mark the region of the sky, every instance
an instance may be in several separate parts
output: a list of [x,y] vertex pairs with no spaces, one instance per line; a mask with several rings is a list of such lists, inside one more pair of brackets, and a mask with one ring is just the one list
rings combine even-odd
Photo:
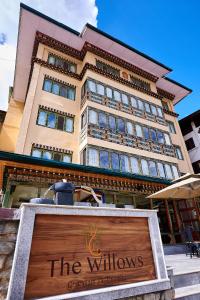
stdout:
[[[192,89],[192,93],[175,106],[175,110],[182,118],[196,110],[200,109],[200,29],[199,21],[200,19],[200,0],[139,0],[141,1],[132,0],[58,0],[55,7],[55,0],[23,0],[24,3],[61,22],[79,31],[80,31],[86,22],[90,23],[95,26],[166,65],[174,70],[168,76],[173,79]],[[8,96],[8,86],[13,84],[14,66],[18,22],[19,0],[0,0],[1,5],[0,16],[0,109],[6,109]]]

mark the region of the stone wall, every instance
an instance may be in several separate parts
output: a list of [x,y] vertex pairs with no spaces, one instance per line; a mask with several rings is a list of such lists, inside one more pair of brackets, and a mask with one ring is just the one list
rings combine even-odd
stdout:
[[173,289],[169,290],[160,292],[147,294],[143,295],[137,296],[121,299],[122,300],[170,300],[174,299],[175,293],[174,295],[174,290]]
[[6,298],[9,281],[12,264],[17,234],[19,221],[15,220],[0,220],[0,300],[4,300]]

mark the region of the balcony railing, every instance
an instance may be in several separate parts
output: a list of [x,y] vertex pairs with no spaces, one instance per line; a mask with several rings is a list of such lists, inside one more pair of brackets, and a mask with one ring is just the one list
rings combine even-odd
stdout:
[[83,107],[83,106],[87,100],[101,104],[101,105],[109,107],[119,111],[119,110],[126,113],[137,116],[138,117],[143,118],[150,121],[158,123],[162,125],[167,125],[167,124],[164,118],[157,116],[151,114],[133,107],[129,105],[119,102],[118,102],[114,100],[100,95],[93,92],[87,92],[85,96],[82,98],[81,103],[81,107]]
[[168,145],[155,143],[152,141],[147,140],[131,135],[124,133],[117,132],[113,132],[109,129],[101,128],[95,125],[88,124],[82,129],[81,134],[81,143],[86,137],[86,135],[90,137],[91,137],[118,144],[147,151],[173,157],[176,157],[175,151],[175,147],[172,145]]

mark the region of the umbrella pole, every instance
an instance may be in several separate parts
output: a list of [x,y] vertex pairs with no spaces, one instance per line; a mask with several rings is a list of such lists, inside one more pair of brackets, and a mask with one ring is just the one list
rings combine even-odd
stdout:
[[164,199],[165,208],[168,222],[168,224],[171,236],[171,241],[174,245],[175,242],[176,244],[173,230],[172,222],[171,221],[171,217],[169,211],[168,200],[166,199]]

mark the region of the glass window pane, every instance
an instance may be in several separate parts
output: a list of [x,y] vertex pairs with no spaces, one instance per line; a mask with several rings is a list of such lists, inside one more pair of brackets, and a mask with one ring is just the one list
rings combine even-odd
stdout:
[[171,166],[167,164],[165,164],[166,177],[169,179],[173,179],[172,170],[171,171]]
[[98,123],[98,116],[97,112],[93,110],[89,110],[89,123],[97,125]]
[[156,163],[153,161],[149,161],[149,168],[150,176],[154,176],[155,178],[158,174],[157,173]]
[[65,129],[67,132],[73,132],[73,118],[66,118]]
[[108,169],[109,167],[109,153],[106,151],[100,151],[100,167]]
[[107,97],[112,98],[112,89],[108,87],[106,87],[106,93]]
[[143,137],[142,128],[140,125],[136,124],[135,126],[136,130],[136,133],[137,137]]
[[89,163],[90,166],[94,166],[98,167],[99,165],[99,159],[98,154],[99,156],[98,150],[90,148],[88,151],[88,155]]
[[41,150],[37,149],[33,149],[32,154],[32,156],[39,158],[41,158],[41,153],[42,155]]
[[75,89],[70,87],[68,87],[67,92],[67,98],[71,100],[75,100]]
[[147,140],[149,140],[150,136],[149,138],[149,128],[145,127],[143,127],[144,138]]
[[105,128],[107,127],[107,118],[106,114],[100,112],[99,115],[99,126]]
[[53,81],[52,88],[52,93],[57,94],[55,95],[59,95],[60,85],[58,83],[54,82]]
[[122,94],[122,102],[127,105],[129,104],[128,97],[126,94]]
[[172,169],[173,173],[175,179],[179,178],[179,175],[177,167],[174,165],[172,165]]
[[64,63],[62,59],[58,58],[56,58],[56,66],[62,68],[64,67]]
[[68,90],[67,86],[61,86],[60,89],[60,96],[67,98],[67,94]]
[[109,119],[109,128],[114,131],[116,130],[116,121],[115,117],[111,116],[110,115],[108,121]]
[[159,107],[157,107],[158,116],[161,117],[163,117],[163,113],[161,108]]
[[177,158],[181,160],[182,159],[183,159],[182,153],[179,147],[176,147],[176,152]]
[[144,102],[146,103],[144,103],[145,107],[145,111],[148,113],[151,113],[150,107],[149,103]]
[[97,93],[101,95],[104,95],[105,94],[104,90],[104,86],[100,84],[97,84]]
[[51,92],[52,82],[51,80],[47,79],[46,80],[45,78],[44,83],[43,89],[48,92]]
[[55,128],[56,124],[56,115],[53,113],[49,113],[48,116],[47,123],[47,127],[51,128]]
[[128,156],[124,155],[120,155],[120,168],[122,172],[130,172],[129,160]]
[[54,153],[53,154],[53,160],[60,161],[62,161],[62,154],[57,152],[56,152]]
[[64,116],[57,116],[57,129],[63,130],[64,126],[64,122],[65,120]]
[[71,163],[71,155],[68,154],[64,154],[63,157],[63,162],[67,163]]
[[138,100],[138,107],[140,110],[144,110],[144,104],[139,98]]
[[125,123],[123,119],[118,118],[117,121],[117,127],[118,131],[124,133],[125,131]]
[[134,173],[139,174],[140,172],[138,159],[134,157],[131,157],[130,160],[131,165],[131,169],[132,173]]
[[157,138],[156,131],[154,129],[150,129],[150,134],[152,141],[157,142]]
[[167,145],[171,145],[171,143],[170,139],[169,134],[165,133],[164,132],[165,142]]
[[164,144],[164,136],[162,132],[158,131],[157,130],[157,135],[158,141],[159,143]]
[[126,123],[127,127],[127,133],[131,135],[135,134],[134,133],[134,131],[133,124],[130,122],[128,122]]
[[69,70],[74,73],[76,72],[76,66],[73,64],[69,64]]
[[119,160],[119,155],[116,153],[111,153],[111,161],[112,169],[115,170],[119,170],[120,169]]
[[49,63],[54,65],[55,63],[55,56],[49,55],[48,60]]
[[164,165],[162,163],[158,162],[157,165],[159,173],[159,175],[161,178],[165,178],[165,176]]
[[130,97],[132,107],[137,108],[138,108],[137,101],[137,99],[133,97]]
[[89,91],[94,92],[96,92],[96,85],[94,81],[88,80],[87,84],[88,82],[88,87]]
[[151,110],[153,115],[157,116],[157,111],[155,106],[153,105],[151,105]]
[[47,116],[47,112],[43,111],[39,111],[39,114],[37,123],[40,125],[41,125],[45,126],[46,124]]
[[149,170],[148,163],[145,159],[141,159],[141,163],[142,171],[143,175],[149,175]]
[[48,151],[43,151],[43,153],[42,157],[45,159],[51,159],[52,157],[52,153]]
[[114,90],[114,100],[118,101],[119,103],[121,100],[121,95],[118,91]]

